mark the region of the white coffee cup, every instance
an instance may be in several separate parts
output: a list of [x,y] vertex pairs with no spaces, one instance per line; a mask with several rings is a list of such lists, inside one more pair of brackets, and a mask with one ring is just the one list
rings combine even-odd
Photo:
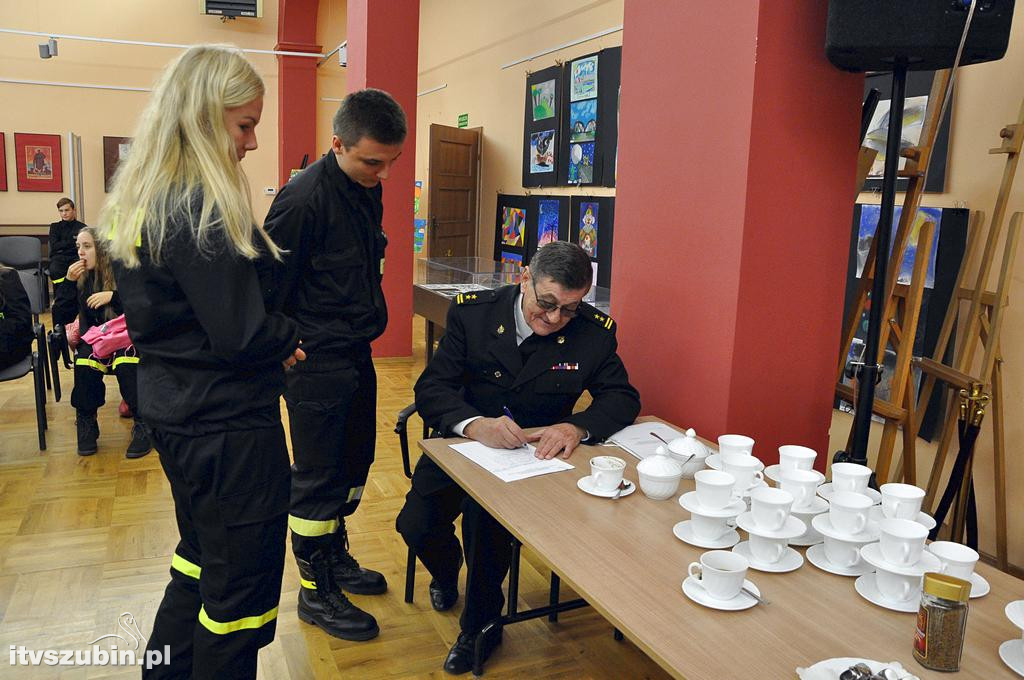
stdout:
[[924,490],[916,486],[900,483],[887,483],[880,486],[882,515],[886,518],[904,519],[911,520],[916,519],[921,510],[922,504],[925,494]]
[[709,542],[716,541],[722,537],[731,530],[726,517],[712,517],[695,512],[691,512],[691,518],[690,522],[692,531],[696,538]]
[[921,588],[921,575],[901,574],[880,568],[875,571],[875,580],[878,591],[885,599],[895,602],[904,602],[920,596]]
[[757,482],[763,480],[763,463],[758,459],[752,456],[734,456],[723,460],[723,470],[734,476],[736,480],[733,495],[740,496]]
[[859,550],[863,543],[859,542],[850,541],[823,534],[824,548],[826,556],[830,563],[838,567],[845,568],[850,567],[857,563],[860,558]]
[[829,515],[830,521],[835,530],[846,534],[853,535],[861,533],[865,528],[868,521],[869,511],[873,503],[869,497],[863,494],[847,491],[833,493],[830,500]]
[[879,542],[883,559],[892,565],[906,567],[914,564],[920,560],[928,533],[927,529],[922,525],[914,521],[901,519],[885,519],[879,522],[880,537]]
[[619,486],[623,478],[626,463],[623,459],[612,456],[597,456],[590,459],[591,473],[591,482],[596,489],[602,491],[613,491]]
[[790,514],[795,498],[789,493],[780,489],[765,487],[760,487],[751,492],[751,510],[754,521],[758,527],[768,531],[778,531],[784,526]]
[[697,498],[701,505],[709,509],[719,510],[727,506],[732,500],[732,494],[736,481],[734,475],[718,470],[706,469],[696,472],[694,476],[696,487]]
[[793,469],[784,471],[780,474],[779,483],[781,489],[791,494],[794,499],[793,510],[808,509],[813,503],[816,496],[816,491],[822,480],[821,474],[813,470]]
[[817,456],[817,452],[807,447],[796,445],[784,445],[779,447],[780,463],[780,471],[785,472],[791,470],[812,470],[814,462]]
[[723,457],[729,454],[736,454],[751,455],[755,441],[751,438],[743,435],[731,434],[727,434],[718,436],[719,452]]
[[788,540],[783,538],[772,538],[752,533],[750,533],[748,543],[751,555],[759,562],[766,564],[774,564],[778,562],[787,549],[788,544]]
[[834,491],[851,491],[863,494],[866,490],[872,473],[871,469],[863,465],[851,463],[836,463],[832,465],[832,483]]
[[969,579],[972,574],[979,559],[978,552],[967,546],[958,543],[947,541],[934,541],[928,545],[928,550],[942,561],[941,573],[963,579]]
[[740,554],[722,550],[714,550],[702,554],[699,562],[690,563],[688,567],[688,573],[690,577],[698,581],[712,598],[723,600],[730,600],[739,594],[745,578],[748,566],[748,560]]

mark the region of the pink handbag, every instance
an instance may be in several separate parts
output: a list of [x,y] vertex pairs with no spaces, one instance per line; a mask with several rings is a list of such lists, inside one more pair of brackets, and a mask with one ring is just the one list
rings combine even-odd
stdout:
[[69,347],[72,351],[76,349],[80,341],[79,322],[77,316],[74,320],[65,325],[65,334]]
[[125,318],[123,314],[100,325],[91,328],[80,338],[92,347],[93,355],[101,359],[110,357],[117,351],[129,347],[132,343],[127,330]]

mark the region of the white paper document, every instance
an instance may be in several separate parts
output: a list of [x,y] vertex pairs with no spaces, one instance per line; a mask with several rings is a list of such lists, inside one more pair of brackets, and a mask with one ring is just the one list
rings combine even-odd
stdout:
[[535,458],[535,446],[529,445],[516,449],[495,449],[474,441],[449,446],[454,450],[471,460],[504,481],[509,482],[550,473],[573,469],[575,467],[564,460],[556,458],[543,460]]
[[658,446],[664,446],[665,444],[649,433],[656,433],[667,441],[684,436],[681,432],[661,422],[647,422],[631,425],[610,436],[606,441],[622,448],[638,458],[642,459],[654,454]]

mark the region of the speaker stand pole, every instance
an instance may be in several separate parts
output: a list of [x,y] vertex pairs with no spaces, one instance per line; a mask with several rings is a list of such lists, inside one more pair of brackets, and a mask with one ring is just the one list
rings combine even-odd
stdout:
[[862,361],[854,365],[858,389],[854,417],[851,450],[837,452],[832,462],[849,462],[867,465],[867,451],[873,408],[875,389],[882,376],[883,365],[879,363],[879,346],[884,312],[887,306],[885,298],[887,274],[900,152],[907,71],[906,61],[898,59],[894,65],[892,76],[892,86],[879,222],[875,234],[876,254],[871,293],[868,325]]

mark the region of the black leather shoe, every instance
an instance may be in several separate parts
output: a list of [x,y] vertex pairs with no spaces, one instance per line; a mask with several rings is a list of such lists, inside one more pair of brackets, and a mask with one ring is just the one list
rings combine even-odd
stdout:
[[91,415],[83,415],[80,411],[76,418],[77,448],[78,455],[83,456],[87,456],[95,454],[98,449],[98,443],[99,429],[97,420],[95,414]]
[[131,459],[141,458],[151,452],[152,446],[145,428],[137,421],[133,424],[132,431],[132,437],[126,452],[126,458]]
[[385,593],[387,589],[387,583],[383,574],[377,571],[361,567],[355,558],[349,553],[347,534],[343,526],[337,533],[329,555],[335,580],[342,589],[353,594],[366,595],[373,595]]
[[437,579],[432,579],[429,585],[429,595],[432,607],[435,611],[442,612],[450,610],[456,603],[459,597],[458,586],[458,575],[464,560],[460,554],[458,563],[453,578],[447,583],[443,584]]
[[[479,633],[470,633],[460,632],[444,663],[444,669],[448,674],[457,675],[465,673],[473,669],[475,643]],[[499,628],[490,632],[484,640],[481,663],[486,662],[496,647],[501,644],[503,631]]]
[[353,604],[338,587],[334,580],[329,558],[317,550],[308,561],[297,559],[302,584],[300,588],[297,611],[299,619],[306,623],[318,626],[330,635],[341,639],[353,641],[362,641],[374,638],[379,634],[379,627],[374,617]]

